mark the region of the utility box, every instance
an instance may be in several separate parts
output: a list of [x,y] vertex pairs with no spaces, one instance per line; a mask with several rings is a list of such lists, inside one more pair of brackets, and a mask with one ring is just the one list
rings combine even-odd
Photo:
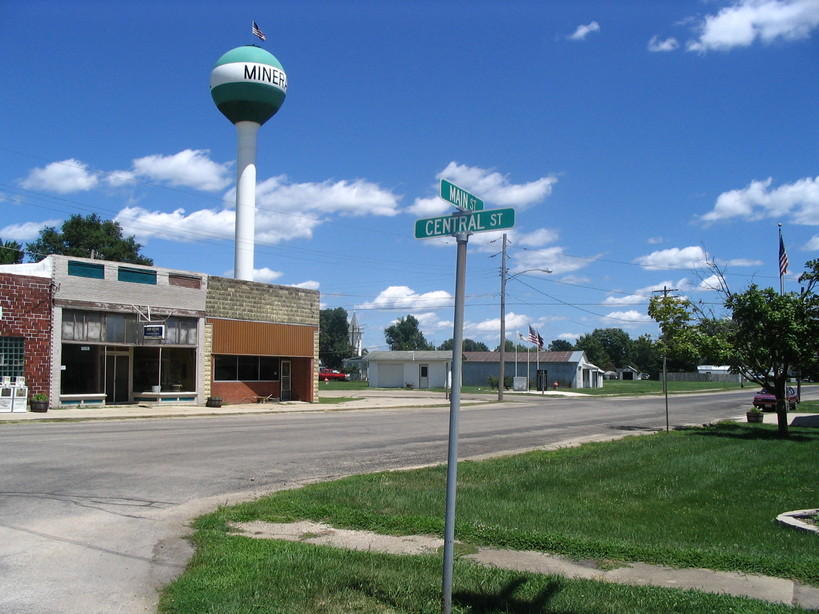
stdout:
[[528,377],[517,376],[513,378],[513,391],[528,391]]

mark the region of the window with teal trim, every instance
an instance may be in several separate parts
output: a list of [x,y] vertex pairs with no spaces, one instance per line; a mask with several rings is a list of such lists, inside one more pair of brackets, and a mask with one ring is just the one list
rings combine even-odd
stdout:
[[126,282],[147,284],[152,285],[156,285],[157,281],[156,271],[123,267],[118,267],[118,280]]
[[90,278],[104,279],[104,266],[101,264],[90,263],[77,261],[68,261],[68,275]]

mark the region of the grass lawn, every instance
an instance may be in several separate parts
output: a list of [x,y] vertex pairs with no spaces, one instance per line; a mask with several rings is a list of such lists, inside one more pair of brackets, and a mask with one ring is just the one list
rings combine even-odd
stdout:
[[[792,427],[789,440],[778,439],[775,428],[767,425],[723,424],[554,451],[534,452],[496,460],[460,463],[456,538],[469,544],[552,552],[580,559],[628,561],[762,573],[819,585],[819,552],[816,535],[782,527],[773,520],[780,512],[817,506],[819,431]],[[164,591],[161,612],[436,612],[439,608],[441,556],[405,557],[350,552],[326,547],[258,541],[228,533],[227,521],[312,519],[336,526],[396,534],[443,534],[446,469],[442,467],[358,476],[276,494],[258,501],[223,509],[197,520],[195,540],[198,550],[185,575]],[[647,587],[628,587],[486,569],[462,559],[455,564],[453,601],[457,612],[613,612],[792,612],[797,610],[743,599]]]

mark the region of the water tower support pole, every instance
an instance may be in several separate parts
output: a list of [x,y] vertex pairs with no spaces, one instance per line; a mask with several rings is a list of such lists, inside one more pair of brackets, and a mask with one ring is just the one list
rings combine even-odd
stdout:
[[238,136],[235,241],[235,265],[234,278],[244,280],[252,280],[254,264],[255,216],[256,165],[257,134],[261,124],[248,121],[240,121],[235,124]]

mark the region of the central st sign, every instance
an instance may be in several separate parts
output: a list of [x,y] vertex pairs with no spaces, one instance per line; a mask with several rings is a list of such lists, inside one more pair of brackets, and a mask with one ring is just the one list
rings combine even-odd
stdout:
[[459,209],[466,211],[478,211],[484,209],[484,202],[479,198],[445,179],[441,179],[440,186],[440,194],[441,198],[449,202]]
[[482,210],[469,213],[456,213],[452,215],[415,220],[415,238],[421,239],[452,235],[463,233],[469,233],[498,230],[513,228],[515,221],[515,212],[513,208]]

